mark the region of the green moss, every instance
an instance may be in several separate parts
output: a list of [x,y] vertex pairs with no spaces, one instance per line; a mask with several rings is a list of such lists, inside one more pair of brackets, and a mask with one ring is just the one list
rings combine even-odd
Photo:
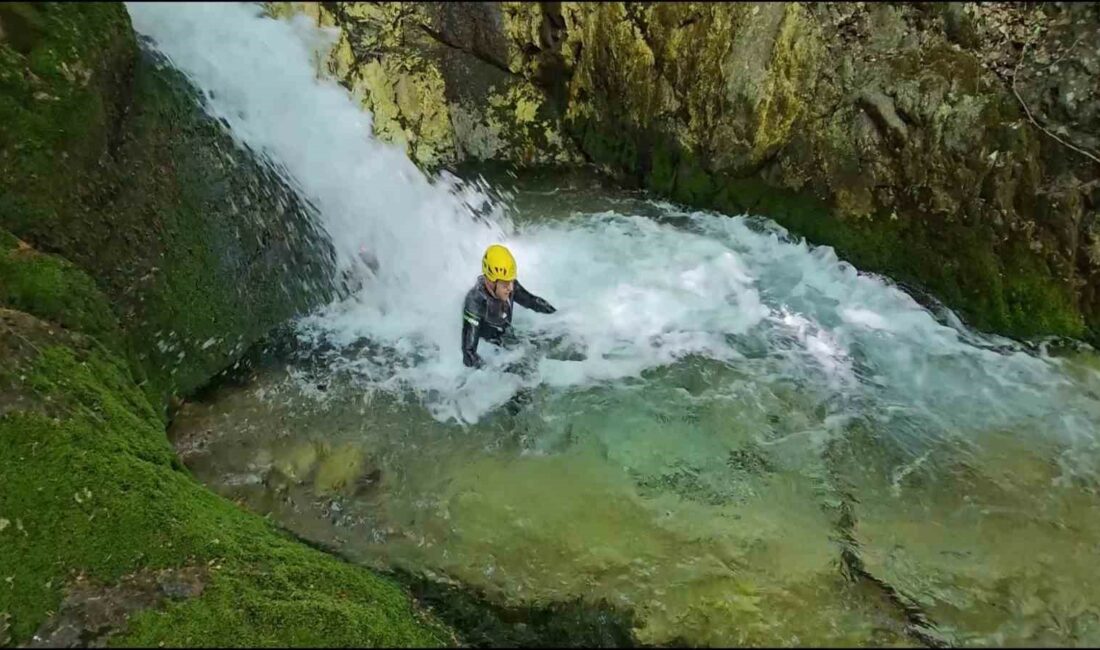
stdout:
[[17,239],[0,228],[0,304],[29,313],[67,328],[96,337],[111,349],[119,350],[120,334],[117,319],[108,302],[90,277],[63,259],[20,246]]
[[0,251],[6,251],[17,247],[19,243],[19,240],[8,232],[1,228],[0,229]]
[[[329,250],[318,248],[306,210],[274,175],[234,148],[230,138],[195,105],[193,90],[173,71],[159,71],[149,55],[137,56],[124,7],[117,4],[80,3],[29,7],[41,31],[26,49],[0,44],[0,302],[66,327],[62,329],[0,309],[0,441],[0,517],[11,524],[0,530],[1,613],[9,615],[15,642],[26,640],[60,602],[63,586],[76,571],[107,584],[132,571],[213,562],[213,578],[201,597],[136,617],[123,643],[412,645],[435,644],[443,637],[416,617],[406,596],[392,583],[303,546],[202,488],[179,466],[164,436],[161,415],[168,394],[192,391],[270,327],[322,296]],[[143,392],[134,381],[147,370],[151,377]]]
[[42,21],[34,5],[24,2],[12,2],[0,4],[0,29],[6,39],[10,41],[15,50],[21,52],[29,52],[42,35],[43,29]]
[[112,3],[83,3],[68,5],[48,3],[27,5],[24,13],[43,33],[23,52],[7,41],[0,41],[0,151],[5,152],[0,158],[0,223],[22,238],[60,243],[66,235],[65,227],[87,210],[84,200],[97,181],[85,171],[97,164],[105,148],[111,126],[121,110],[117,100],[120,81],[133,55],[135,43],[123,5]]
[[646,185],[654,191],[664,195],[672,195],[677,179],[677,168],[679,160],[678,153],[674,147],[666,146],[657,146],[652,154],[649,172],[645,180]]
[[711,202],[716,191],[716,187],[710,174],[704,170],[694,157],[682,155],[680,159],[680,163],[673,194],[678,200],[694,205],[703,205]]
[[194,391],[272,327],[327,297],[332,255],[303,203],[273,173],[236,148],[218,124],[208,119],[196,104],[194,90],[173,70],[158,70],[156,60],[144,51],[135,62],[132,80],[133,107],[117,147],[117,162],[111,182],[110,203],[77,229],[85,245],[94,245],[96,259],[81,259],[95,273],[116,306],[136,357],[135,361],[150,377],[149,391],[155,402],[163,403],[169,395]]
[[126,363],[93,340],[71,334],[62,340],[46,335],[46,326],[0,311],[0,354],[24,360],[8,376],[7,390],[23,394],[25,409],[0,415],[0,436],[6,451],[0,455],[0,516],[11,522],[0,534],[5,552],[0,555],[0,576],[9,586],[0,590],[0,611],[10,614],[14,641],[25,641],[59,604],[66,581],[76,572],[109,584],[131,571],[207,563],[213,574],[202,596],[136,616],[126,634],[113,640],[124,645],[309,645],[439,645],[440,632],[417,618],[406,595],[392,583],[286,538],[265,520],[242,510],[202,488],[179,466],[163,434],[158,415],[132,381]]

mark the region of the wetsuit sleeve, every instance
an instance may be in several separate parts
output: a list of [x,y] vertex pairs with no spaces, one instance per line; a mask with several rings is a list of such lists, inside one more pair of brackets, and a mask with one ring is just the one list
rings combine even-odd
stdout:
[[479,340],[479,326],[483,311],[476,296],[471,292],[466,298],[463,309],[462,342],[463,364],[468,367],[480,367],[482,362],[477,352],[477,348]]
[[552,305],[542,298],[529,293],[517,280],[514,285],[514,301],[518,304],[524,307],[540,313],[554,313],[556,310]]

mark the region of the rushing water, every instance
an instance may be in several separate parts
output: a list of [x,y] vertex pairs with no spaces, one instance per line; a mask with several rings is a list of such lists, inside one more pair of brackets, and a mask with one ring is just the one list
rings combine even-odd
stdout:
[[[641,642],[711,644],[1100,643],[1100,497],[1097,492],[1100,363],[1091,350],[1055,355],[970,331],[945,310],[933,313],[882,278],[860,273],[825,247],[810,247],[763,218],[696,213],[589,182],[519,187],[511,195],[449,177],[426,179],[399,150],[371,139],[369,117],[339,85],[316,78],[313,59],[332,37],[302,21],[267,20],[254,5],[128,5],[135,27],[203,90],[205,105],[241,143],[268,157],[315,207],[332,241],[352,294],[298,322],[293,353],[262,365],[243,383],[228,383],[182,411],[172,431],[182,455],[199,478],[306,535],[334,542],[365,563],[406,568],[461,581],[506,602],[541,603],[582,597],[634,610]],[[478,273],[480,252],[492,241],[505,241],[517,256],[521,281],[559,308],[552,316],[517,311],[521,343],[505,351],[482,343],[486,369],[464,369],[458,347],[461,300]]]

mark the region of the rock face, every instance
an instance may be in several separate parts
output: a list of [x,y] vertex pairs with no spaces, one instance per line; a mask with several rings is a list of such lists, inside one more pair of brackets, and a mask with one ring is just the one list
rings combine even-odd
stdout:
[[413,160],[423,167],[434,168],[468,160],[509,160],[523,165],[572,164],[584,162],[574,144],[563,135],[560,114],[533,82],[509,66],[508,49],[502,30],[506,27],[499,5],[478,2],[465,7],[445,3],[269,3],[272,14],[282,16],[303,12],[322,26],[341,26],[341,37],[321,69],[339,80],[372,113],[374,131],[383,139],[404,146]]
[[18,248],[58,255],[95,280],[89,287],[57,286],[47,264],[23,265],[22,275],[0,278],[0,298],[20,310],[51,295],[57,303],[49,318],[68,326],[83,316],[85,304],[66,305],[67,298],[97,287],[104,292],[124,335],[122,346],[154,404],[163,405],[172,394],[191,392],[229,364],[268,329],[325,297],[330,270],[328,248],[316,234],[308,209],[268,167],[234,146],[227,133],[203,114],[188,83],[138,46],[122,5],[35,5],[15,3],[0,7],[3,34],[21,34],[20,39],[0,38],[0,227],[23,241]]
[[380,136],[403,144],[423,167],[490,158],[519,164],[570,163],[580,156],[622,179],[695,206],[767,214],[815,242],[830,245],[865,270],[888,273],[899,281],[929,290],[976,326],[1014,335],[1100,336],[1100,226],[1096,225],[1100,180],[1096,37],[1100,36],[1100,11],[1095,4],[1027,6],[926,4],[506,3],[270,3],[275,14],[303,11],[322,24],[342,28],[339,43],[322,68],[362,97]]

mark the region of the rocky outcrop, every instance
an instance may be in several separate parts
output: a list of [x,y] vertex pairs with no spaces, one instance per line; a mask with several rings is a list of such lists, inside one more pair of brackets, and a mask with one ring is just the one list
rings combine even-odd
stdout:
[[[296,542],[269,522],[204,489],[178,461],[165,437],[161,418],[134,382],[126,361],[95,338],[22,312],[0,307],[0,534],[0,573],[6,586],[0,593],[0,640],[21,644],[35,641],[57,648],[75,637],[82,644],[109,642],[125,646],[197,646],[215,639],[227,645],[437,646],[448,642],[449,632],[419,613],[399,586],[370,572]],[[158,585],[160,594],[181,601],[169,606],[158,593],[133,592],[142,576],[171,578],[171,569],[202,566],[207,574],[199,588],[172,580]],[[81,599],[92,599],[92,609],[80,610]]]
[[[904,284],[927,289],[979,327],[1019,336],[1050,334],[1099,337],[1097,206],[1098,194],[1096,52],[1100,16],[1095,5],[828,4],[652,3],[505,3],[325,3],[307,6],[315,20],[344,30],[325,69],[360,95],[376,116],[375,132],[406,145],[415,160],[428,167],[468,160],[494,159],[523,164],[576,159],[556,152],[572,151],[623,180],[699,207],[765,213],[816,243],[827,244],[865,270],[887,273]],[[533,111],[538,128],[516,129]],[[540,132],[565,144],[550,146],[534,138]],[[299,3],[275,3],[286,14]],[[487,80],[481,91],[471,76]]]
[[509,52],[503,31],[506,26],[499,6],[491,3],[474,3],[464,6],[447,3],[299,3],[279,2],[267,4],[272,14],[282,16],[303,12],[321,25],[342,27],[340,38],[321,68],[351,91],[373,115],[373,129],[381,139],[401,145],[418,165],[430,169],[465,161],[506,160],[522,165],[564,165],[584,162],[575,145],[563,134],[561,116],[533,81],[509,66]]

